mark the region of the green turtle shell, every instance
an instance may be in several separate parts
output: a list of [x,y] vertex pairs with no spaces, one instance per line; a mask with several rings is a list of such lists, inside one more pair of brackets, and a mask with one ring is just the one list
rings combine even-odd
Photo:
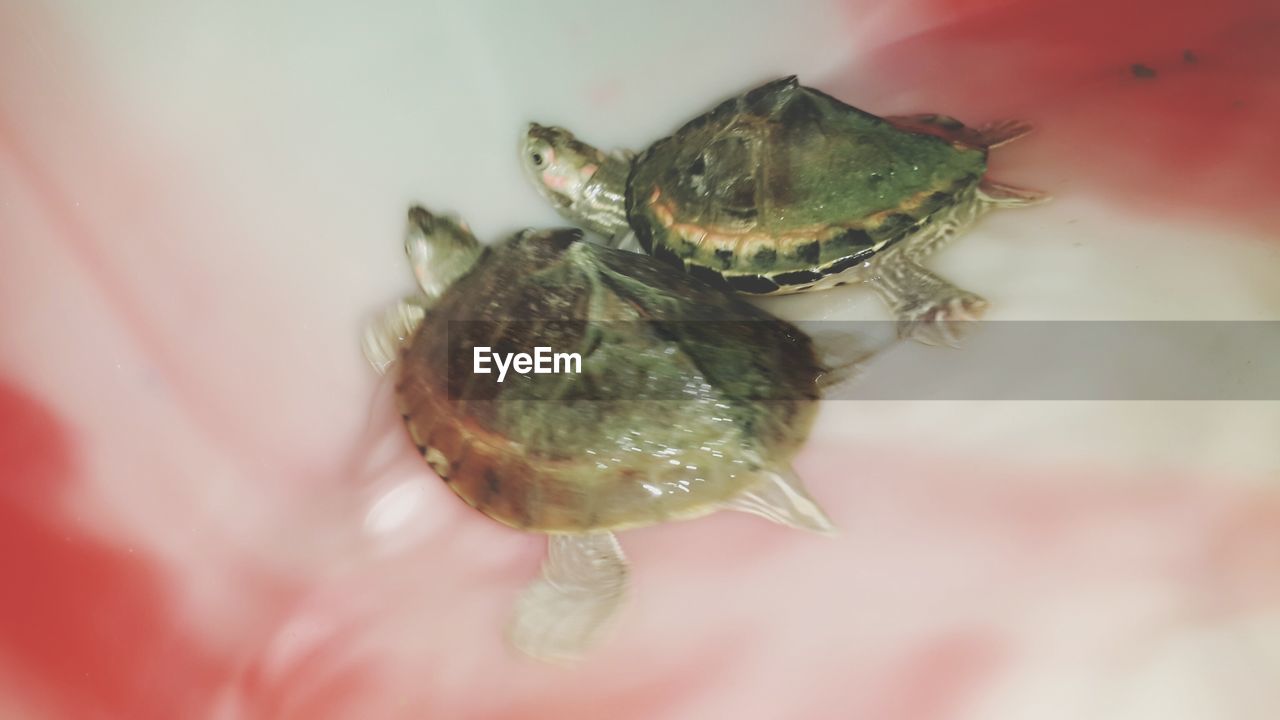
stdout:
[[[712,512],[759,477],[759,473],[788,461],[808,434],[819,393],[816,382],[823,372],[808,336],[793,326],[648,257],[580,242],[577,230],[526,231],[485,251],[470,271],[444,292],[404,349],[397,386],[398,403],[414,442],[436,471],[465,501],[498,521],[524,530],[569,532],[637,526]],[[474,347],[488,347],[494,352],[532,352],[539,346],[581,355],[581,374],[510,374],[499,384],[494,374],[473,374]]]
[[938,211],[967,200],[986,171],[986,148],[895,124],[799,84],[794,76],[763,85],[725,102],[656,143],[634,161],[627,188],[627,218],[644,250],[713,284],[748,293],[765,294],[798,290],[855,267],[924,225]]

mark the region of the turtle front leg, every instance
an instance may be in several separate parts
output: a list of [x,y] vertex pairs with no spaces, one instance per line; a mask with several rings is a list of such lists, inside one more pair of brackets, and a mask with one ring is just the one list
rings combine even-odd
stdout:
[[542,566],[541,576],[521,594],[509,632],[510,641],[515,648],[538,660],[568,662],[580,657],[595,642],[617,612],[624,600],[629,571],[619,543],[613,533],[606,531],[581,535],[553,534],[548,537],[548,555]]
[[384,374],[389,366],[397,359],[400,351],[404,344],[423,321],[428,304],[428,299],[420,294],[404,298],[385,309],[382,314],[366,327],[362,343],[362,350],[365,357],[379,374]]
[[987,308],[988,302],[979,296],[959,288],[920,265],[902,248],[896,248],[886,253],[876,261],[867,282],[888,305],[898,321],[898,336],[904,339],[910,338],[925,344],[958,346],[960,338],[968,328],[966,322],[979,320]]

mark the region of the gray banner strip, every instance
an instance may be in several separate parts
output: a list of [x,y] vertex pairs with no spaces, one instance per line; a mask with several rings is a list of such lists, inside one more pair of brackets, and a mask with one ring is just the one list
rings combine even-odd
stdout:
[[[932,347],[906,342],[891,344],[868,360],[855,380],[828,392],[828,399],[865,400],[940,400],[1165,401],[1220,400],[1241,401],[1280,400],[1280,322],[1250,321],[1036,321],[969,323],[960,348]],[[852,333],[867,337],[884,337],[893,331],[874,323],[804,323],[805,329],[819,337]]]
[[[929,346],[897,339],[893,322],[810,321],[798,324],[833,363],[863,357],[855,377],[826,390],[827,400],[899,400],[1178,401],[1280,401],[1280,321],[1023,321],[959,323],[953,328],[964,333],[960,348]],[[499,324],[449,322],[451,337],[457,331],[460,345],[450,344],[450,384],[463,396],[475,399],[510,396],[511,385],[497,386],[491,376],[475,377],[471,363],[476,339],[512,337],[514,322]],[[647,323],[641,328],[628,328],[619,323],[590,325],[597,331],[629,337],[636,333],[658,333],[679,343],[701,343],[705,349],[743,336],[743,323]],[[590,333],[571,331],[558,334],[575,347],[554,347],[557,352],[581,351],[594,376],[590,387],[574,393],[579,400],[616,400],[634,391],[605,364],[592,360],[593,346],[585,339]],[[552,400],[563,397],[564,379],[534,375],[508,378],[506,382],[545,388],[529,392],[528,399]],[[690,399],[680,393],[646,386],[647,399],[677,401]],[[776,387],[766,381],[753,398],[780,400]],[[545,330],[550,324],[534,322],[525,340],[556,335]],[[621,355],[610,355],[610,363],[622,362]],[[721,356],[719,350],[701,358]],[[762,368],[777,376],[775,367]]]

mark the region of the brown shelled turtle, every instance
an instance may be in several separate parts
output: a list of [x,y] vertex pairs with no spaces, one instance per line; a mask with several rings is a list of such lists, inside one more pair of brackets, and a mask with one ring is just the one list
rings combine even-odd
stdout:
[[[547,659],[579,655],[616,609],[624,594],[628,568],[613,531],[702,516],[723,509],[750,512],[793,527],[828,533],[832,525],[789,466],[807,436],[822,388],[834,376],[817,356],[811,339],[792,325],[648,257],[580,241],[580,230],[527,230],[485,249],[460,222],[411,209],[406,249],[423,292],[392,307],[365,335],[365,353],[377,369],[393,371],[398,405],[414,444],[449,487],[470,505],[501,524],[549,536],[549,553],[540,578],[521,596],[510,638],[524,652]],[[537,346],[581,356],[577,373],[477,374],[476,350],[532,352]]]

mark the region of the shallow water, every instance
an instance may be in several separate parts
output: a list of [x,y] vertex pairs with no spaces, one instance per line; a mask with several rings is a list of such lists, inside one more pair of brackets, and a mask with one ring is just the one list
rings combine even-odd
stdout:
[[[0,500],[0,714],[29,718],[661,717],[1074,718],[1272,718],[1280,707],[1280,404],[1236,402],[828,402],[797,468],[844,533],[824,540],[731,514],[624,534],[635,586],[615,636],[576,669],[536,666],[503,648],[500,632],[517,592],[535,572],[544,544],[477,516],[434,480],[373,399],[376,383],[359,354],[359,328],[381,305],[412,287],[400,246],[404,207],[413,200],[463,215],[483,239],[558,220],[520,176],[515,142],[529,119],[566,125],[601,147],[640,147],[719,98],[766,78],[788,73],[875,113],[939,111],[975,121],[1022,116],[1039,132],[995,153],[993,176],[1055,194],[1053,204],[992,215],[936,258],[934,269],[991,300],[990,320],[1280,320],[1280,229],[1273,120],[1280,112],[1280,16],[1263,1],[1184,9],[1154,2],[790,3],[748,9],[699,1],[620,6],[562,1],[517,10],[499,3],[407,4],[335,11],[288,3],[200,8],[153,2],[122,9],[94,3],[0,4],[0,455],[5,479]],[[852,287],[768,305],[793,319],[885,319],[872,293]],[[933,362],[944,377],[955,350],[900,346],[875,362]],[[1213,343],[1177,349],[1213,360]]]

